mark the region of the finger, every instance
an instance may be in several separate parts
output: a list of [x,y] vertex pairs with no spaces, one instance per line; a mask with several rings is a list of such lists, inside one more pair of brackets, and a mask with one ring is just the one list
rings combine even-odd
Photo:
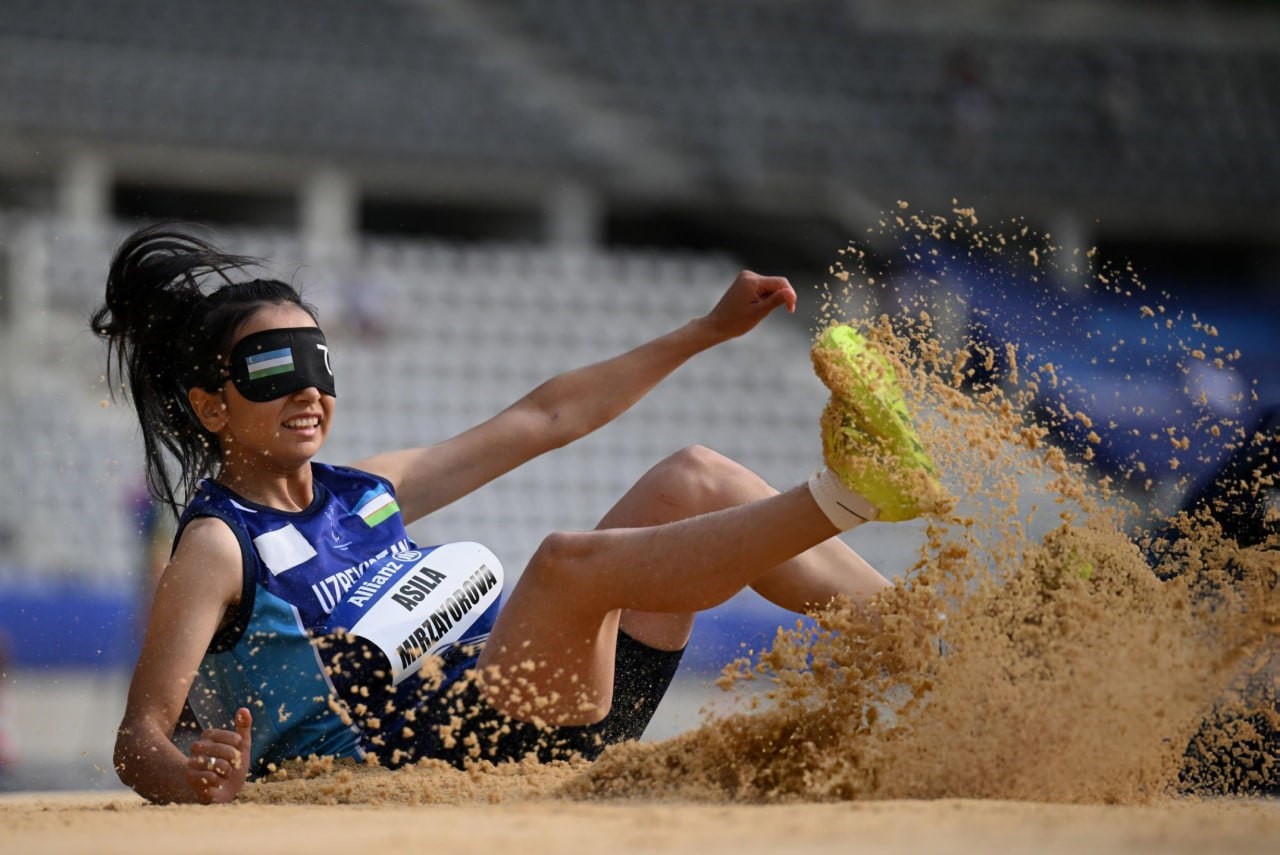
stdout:
[[241,740],[240,751],[233,760],[234,766],[238,768],[242,759],[247,763],[252,755],[252,715],[247,707],[238,708],[235,718],[235,724],[237,733]]
[[187,767],[188,777],[202,783],[217,781],[217,766],[218,762],[215,758],[204,755],[193,755],[188,760]]
[[188,761],[188,773],[195,776],[205,782],[215,782],[219,779],[226,779],[235,767],[237,761],[225,758],[203,755],[193,755]]
[[774,276],[768,277],[760,277],[754,282],[756,295],[763,297],[771,296],[782,291],[792,290],[792,286],[786,277]]
[[237,747],[242,740],[242,738],[238,731],[215,729],[204,730],[196,744],[197,745],[209,745],[220,744],[233,746]]
[[762,288],[757,293],[756,298],[769,312],[785,304],[789,311],[794,311],[797,297],[795,291],[787,280],[780,278],[777,282]]
[[218,793],[226,786],[226,780],[208,772],[194,773],[189,772],[187,776],[187,784],[197,795],[199,801],[206,804],[218,800]]
[[788,282],[785,286],[773,294],[771,298],[771,305],[774,307],[781,305],[785,305],[790,313],[794,313],[797,305],[797,294]]
[[207,763],[206,758],[220,759],[230,764],[237,762],[240,755],[240,746],[221,743],[204,743],[193,746],[191,755],[200,757],[202,763]]
[[190,772],[196,774],[208,770],[208,765],[211,759],[204,754],[192,754],[187,761],[187,767]]

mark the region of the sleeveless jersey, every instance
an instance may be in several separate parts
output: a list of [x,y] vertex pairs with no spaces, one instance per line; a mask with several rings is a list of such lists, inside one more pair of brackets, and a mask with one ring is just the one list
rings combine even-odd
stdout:
[[[284,760],[313,755],[359,758],[371,745],[385,751],[386,731],[370,733],[365,717],[355,716],[339,701],[344,687],[335,686],[316,639],[332,630],[331,614],[366,574],[417,548],[407,533],[390,482],[364,471],[312,462],[314,494],[310,507],[298,512],[282,511],[246,500],[213,480],[204,480],[179,522],[178,537],[192,520],[207,516],[223,520],[237,536],[243,558],[243,584],[240,602],[232,623],[214,636],[191,689],[188,702],[201,726],[231,729],[236,708],[248,707],[253,715],[251,778]],[[443,682],[432,691],[443,690],[478,659],[476,640],[485,638],[498,609],[496,603],[474,619],[469,646],[444,653]],[[407,684],[395,695],[410,697]]]

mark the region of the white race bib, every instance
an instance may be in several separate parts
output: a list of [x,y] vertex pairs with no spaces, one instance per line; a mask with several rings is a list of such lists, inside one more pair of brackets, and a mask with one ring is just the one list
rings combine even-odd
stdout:
[[459,542],[393,554],[369,569],[357,584],[352,587],[331,614],[325,628],[331,632],[342,630],[372,642],[385,654],[391,666],[394,685],[419,669],[426,657],[440,653],[453,644],[486,639],[497,612],[504,579],[502,566],[494,554],[483,545],[472,542]]

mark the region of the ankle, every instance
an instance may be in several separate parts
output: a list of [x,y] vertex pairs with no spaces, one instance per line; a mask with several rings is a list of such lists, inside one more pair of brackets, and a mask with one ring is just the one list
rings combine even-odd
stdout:
[[878,515],[877,509],[864,497],[846,487],[830,469],[825,467],[809,479],[808,487],[816,503],[832,523],[842,532],[850,530],[863,523],[875,520]]

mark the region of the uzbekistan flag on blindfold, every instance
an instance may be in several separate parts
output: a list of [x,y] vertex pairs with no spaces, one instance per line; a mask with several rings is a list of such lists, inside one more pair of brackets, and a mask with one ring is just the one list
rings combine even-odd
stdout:
[[248,370],[250,380],[256,380],[267,377],[293,371],[294,367],[292,348],[288,347],[246,357],[246,366]]
[[385,486],[380,485],[375,489],[368,491],[361,497],[354,511],[370,527],[376,526],[395,514],[400,510],[394,498]]

